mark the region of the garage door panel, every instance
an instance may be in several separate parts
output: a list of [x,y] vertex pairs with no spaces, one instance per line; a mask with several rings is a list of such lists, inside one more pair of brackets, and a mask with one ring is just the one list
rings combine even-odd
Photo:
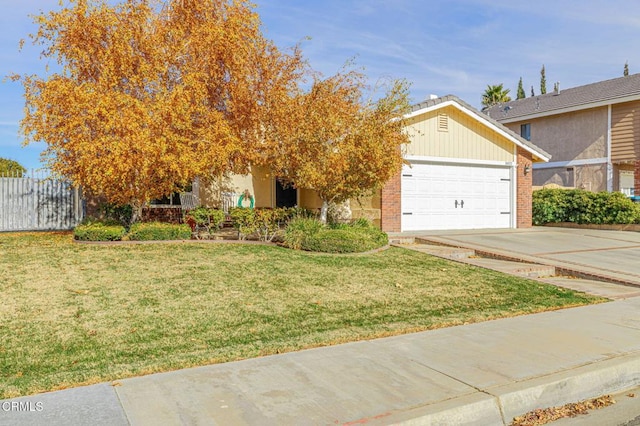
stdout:
[[402,175],[402,230],[497,228],[507,228],[511,226],[511,184],[509,167],[496,167],[423,163],[414,164],[412,168],[405,166]]

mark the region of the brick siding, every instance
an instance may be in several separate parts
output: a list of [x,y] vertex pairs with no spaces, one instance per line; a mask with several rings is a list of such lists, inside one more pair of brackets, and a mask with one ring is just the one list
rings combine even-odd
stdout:
[[[517,215],[516,228],[528,228],[532,226],[532,177],[533,173],[532,158],[532,154],[519,147],[517,148],[517,166],[516,170],[517,176],[516,201]],[[525,176],[524,169],[527,164],[530,168],[529,173]]]
[[388,181],[382,189],[381,198],[381,229],[385,232],[400,232],[401,228],[401,172],[398,172],[395,176]]
[[182,219],[183,213],[181,207],[144,207],[142,213],[142,222],[151,222],[155,221],[162,222],[177,224],[182,223]]

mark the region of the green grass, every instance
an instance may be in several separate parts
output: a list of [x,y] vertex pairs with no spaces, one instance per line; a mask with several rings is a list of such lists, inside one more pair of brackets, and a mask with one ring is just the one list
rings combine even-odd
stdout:
[[396,247],[371,255],[324,255],[260,245],[212,244],[191,242],[136,245],[90,245],[73,243],[71,233],[0,234],[0,399],[155,372],[371,338],[598,302],[603,299],[440,259]]

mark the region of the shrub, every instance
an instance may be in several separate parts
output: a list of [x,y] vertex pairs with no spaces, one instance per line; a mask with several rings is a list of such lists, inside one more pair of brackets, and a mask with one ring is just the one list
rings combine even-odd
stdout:
[[249,208],[237,207],[229,210],[229,214],[232,220],[233,226],[239,233],[239,237],[242,241],[248,236],[258,231],[258,227],[255,215],[255,209]]
[[287,225],[284,235],[284,243],[287,247],[298,250],[302,248],[304,240],[307,236],[313,235],[323,228],[323,224],[316,218],[299,216],[291,219]]
[[204,227],[209,233],[220,228],[225,219],[225,215],[222,210],[209,208],[201,206],[187,212],[184,216],[184,221],[191,225],[193,231],[197,227]]
[[127,205],[121,206],[113,204],[108,203],[104,203],[100,205],[100,211],[105,220],[110,221],[115,221],[126,227],[128,227],[131,223],[133,215],[133,210],[131,205]]
[[296,209],[280,208],[265,208],[257,209],[238,207],[230,210],[229,213],[232,219],[234,228],[238,230],[240,239],[245,240],[250,234],[257,234],[260,241],[272,241],[290,217],[298,211]]
[[373,228],[372,224],[368,219],[364,218],[359,218],[354,220],[350,223],[351,227],[356,228],[360,228],[364,229]]
[[185,224],[178,225],[158,222],[150,222],[148,223],[139,223],[133,224],[127,236],[129,240],[141,241],[154,240],[176,240],[191,239],[191,230],[189,226]]
[[359,219],[347,224],[333,224],[329,227],[325,227],[319,220],[310,218],[295,218],[289,222],[284,235],[284,242],[287,247],[312,251],[334,253],[349,253],[362,252],[382,247],[388,243],[388,238],[386,234],[375,227],[366,219]]
[[621,193],[615,192],[604,192],[595,193],[583,190],[547,189],[534,191],[532,211],[534,225],[542,225],[547,223],[568,222],[583,224],[626,224],[640,221],[640,207]]
[[116,221],[99,221],[90,219],[75,227],[74,232],[74,239],[80,241],[118,241],[122,239],[126,231],[124,227]]
[[258,234],[261,241],[273,241],[273,240],[281,229],[287,218],[288,214],[287,210],[282,208],[276,208],[274,209],[260,209],[256,210],[254,215]]
[[318,218],[318,213],[306,208],[298,207],[292,207],[288,208],[283,208],[286,213],[286,217],[287,221],[289,221],[295,218]]
[[382,247],[388,243],[388,236],[383,232],[374,228],[357,228],[352,227],[338,229],[324,228],[313,234],[307,235],[302,244],[302,249],[312,251],[332,253],[354,253],[367,251]]
[[537,225],[541,225],[546,223],[561,222],[565,221],[565,213],[566,209],[564,204],[565,202],[564,189],[541,189],[533,192],[532,207],[532,212],[533,224]]

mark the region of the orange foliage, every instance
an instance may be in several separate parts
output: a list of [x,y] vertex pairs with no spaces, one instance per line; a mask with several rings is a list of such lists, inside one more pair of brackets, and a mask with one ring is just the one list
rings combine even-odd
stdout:
[[283,155],[272,154],[273,159],[270,164],[277,174],[300,188],[314,189],[325,202],[341,202],[351,198],[364,196],[379,188],[402,168],[402,146],[410,142],[403,130],[404,122],[403,117],[408,107],[408,85],[403,81],[393,81],[385,96],[377,101],[362,102],[365,85],[365,75],[353,70],[324,79],[316,77],[313,85],[309,91],[292,98],[286,111],[287,118],[280,120],[279,132],[275,144]]
[[402,167],[401,146],[409,141],[402,129],[402,117],[407,105],[407,85],[395,81],[386,96],[376,102],[363,102],[364,75],[355,71],[343,72],[324,80],[314,74],[312,89],[303,91],[304,78],[311,74],[297,47],[285,54],[261,35],[259,18],[248,1],[240,0],[127,0],[115,6],[104,0],[68,0],[69,4],[58,11],[35,16],[39,29],[33,37],[34,43],[44,45],[43,57],[57,60],[63,70],[46,78],[35,76],[21,77],[25,88],[26,112],[21,124],[26,142],[46,141],[45,157],[51,169],[114,204],[131,204],[137,212],[147,201],[168,195],[199,176],[216,176],[227,173],[248,173],[252,164],[269,166],[275,174],[301,188],[315,189],[325,202],[337,202],[362,195],[382,185]]
[[303,71],[303,63],[297,49],[286,56],[261,35],[259,18],[247,1],[201,0],[178,0],[163,2],[132,0],[113,6],[102,0],[71,0],[67,8],[34,17],[40,31],[31,37],[45,48],[43,56],[56,59],[63,68],[61,72],[44,79],[37,76],[23,76],[27,109],[22,124],[25,142],[46,141],[45,156],[50,167],[91,192],[103,194],[109,202],[140,207],[147,201],[169,194],[198,176],[216,175],[225,172],[244,172],[259,152],[267,111],[292,91]]

